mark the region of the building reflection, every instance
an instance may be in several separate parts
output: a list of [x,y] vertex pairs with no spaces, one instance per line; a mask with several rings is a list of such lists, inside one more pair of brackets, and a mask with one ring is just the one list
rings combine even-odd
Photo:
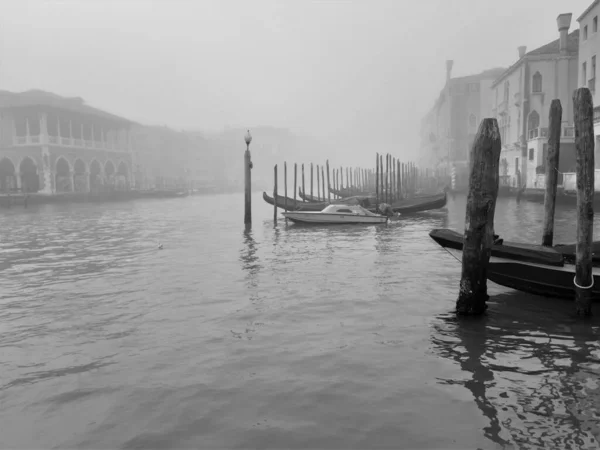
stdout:
[[488,316],[477,318],[456,318],[454,314],[437,317],[431,338],[434,352],[442,357],[455,361],[469,379],[438,379],[441,384],[462,385],[471,392],[478,408],[490,422],[483,430],[484,436],[491,441],[502,446],[573,449],[582,448],[597,448],[596,436],[600,435],[597,407],[600,403],[600,390],[596,385],[600,370],[600,364],[591,356],[600,349],[593,326],[569,318],[573,303],[528,296],[515,292],[494,297],[494,303]]

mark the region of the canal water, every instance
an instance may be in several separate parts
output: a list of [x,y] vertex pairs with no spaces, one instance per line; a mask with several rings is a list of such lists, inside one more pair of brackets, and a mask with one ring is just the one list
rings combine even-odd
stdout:
[[[52,205],[0,211],[0,449],[142,449],[191,448],[214,449],[263,448],[333,449],[598,448],[600,413],[598,319],[585,322],[574,318],[572,303],[518,294],[490,283],[490,314],[478,319],[456,319],[453,313],[461,265],[427,236],[434,227],[464,228],[465,197],[450,199],[446,209],[403,218],[389,225],[317,227],[273,224],[273,209],[256,194],[253,198],[254,223],[250,232],[243,229],[243,194],[88,205]],[[537,243],[541,240],[542,205],[499,198],[495,231],[506,239]],[[558,210],[556,243],[572,242],[575,234],[575,209]]]

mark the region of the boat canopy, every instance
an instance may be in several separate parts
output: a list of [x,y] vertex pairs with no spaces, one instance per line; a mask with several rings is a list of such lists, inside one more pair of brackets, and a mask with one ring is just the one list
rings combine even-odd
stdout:
[[322,210],[322,213],[327,214],[352,214],[364,216],[379,216],[379,214],[375,214],[364,208],[358,205],[335,204],[329,205]]

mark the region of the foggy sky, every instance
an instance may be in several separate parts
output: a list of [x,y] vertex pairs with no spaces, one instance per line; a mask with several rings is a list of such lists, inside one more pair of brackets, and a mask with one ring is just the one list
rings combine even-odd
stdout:
[[354,163],[370,162],[375,151],[412,155],[418,147],[418,131],[421,117],[432,105],[445,81],[445,59],[455,59],[453,75],[465,75],[493,67],[511,65],[517,58],[517,46],[526,44],[529,51],[557,38],[556,15],[569,11],[574,14],[571,30],[578,28],[576,19],[592,0],[417,0],[310,1],[306,0],[0,0],[0,89],[15,91],[39,88],[62,95],[83,97],[89,104],[143,123],[204,130],[269,125],[329,140],[333,145],[331,155],[345,155]]

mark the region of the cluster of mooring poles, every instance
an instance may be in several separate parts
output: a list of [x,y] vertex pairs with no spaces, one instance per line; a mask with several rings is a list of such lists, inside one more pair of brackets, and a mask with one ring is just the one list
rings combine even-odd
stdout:
[[[501,145],[500,135],[496,119],[484,119],[480,124],[471,152],[472,161],[467,204],[460,285],[456,308],[458,314],[482,314],[487,308],[487,272],[494,236],[494,217],[499,181],[499,164]],[[573,93],[576,158],[577,212],[576,270],[573,281],[576,293],[575,304],[577,315],[591,316],[592,290],[594,283],[592,271],[592,262],[594,179],[594,152],[593,101],[589,88],[579,88]],[[557,189],[562,113],[560,100],[556,99],[551,102],[549,117],[549,136],[546,163],[546,179],[542,246],[553,246],[554,218]]]

